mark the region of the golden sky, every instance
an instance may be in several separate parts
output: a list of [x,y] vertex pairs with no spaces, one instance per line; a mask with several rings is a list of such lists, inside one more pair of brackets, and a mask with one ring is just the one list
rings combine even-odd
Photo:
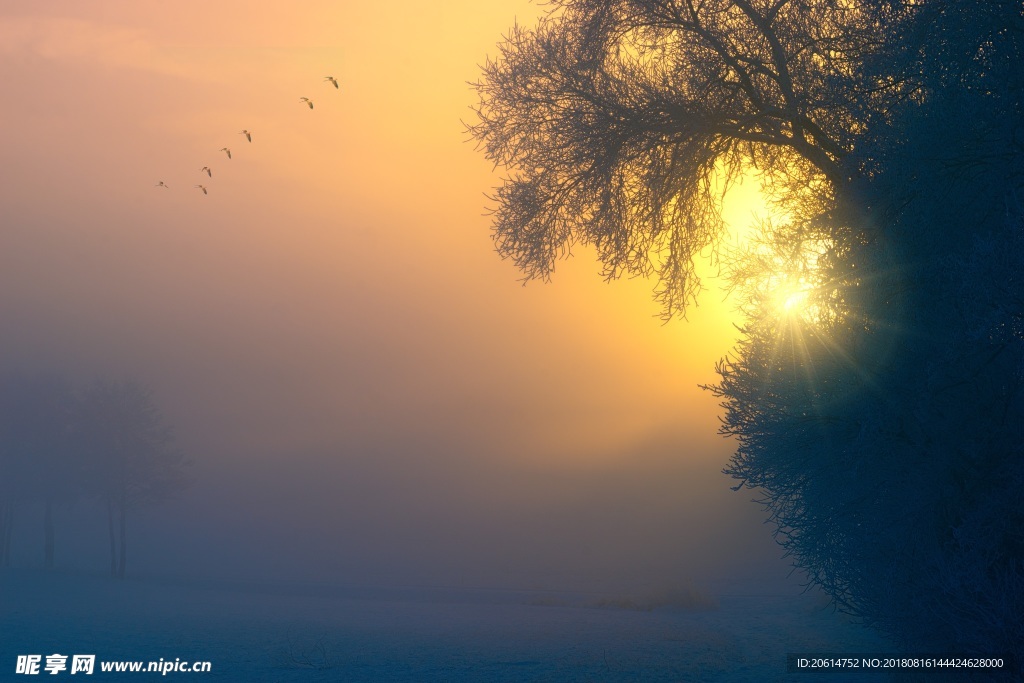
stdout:
[[[715,381],[714,362],[728,351],[735,336],[730,310],[715,282],[689,320],[661,325],[648,281],[601,282],[593,255],[584,250],[559,265],[553,283],[520,286],[518,273],[492,251],[485,195],[500,176],[467,139],[462,120],[471,120],[479,67],[515,20],[531,26],[544,8],[529,2],[364,3],[306,0],[291,3],[28,0],[5,3],[0,13],[0,137],[5,163],[0,173],[0,315],[5,322],[0,367],[53,369],[83,376],[134,374],[153,386],[184,447],[203,458],[308,451],[342,453],[428,443],[456,472],[468,463],[561,470],[613,467],[636,461],[637,445],[672,433],[679,459],[707,459],[720,469],[730,450],[717,436],[716,401],[696,385]],[[748,219],[753,207],[739,200],[728,207],[734,223]]]

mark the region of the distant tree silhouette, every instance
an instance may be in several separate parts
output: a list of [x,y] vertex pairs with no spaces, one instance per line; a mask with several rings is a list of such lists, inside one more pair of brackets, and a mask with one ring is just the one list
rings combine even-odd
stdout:
[[88,459],[87,488],[106,505],[110,550],[110,570],[113,577],[124,578],[127,558],[127,512],[141,504],[160,500],[185,488],[190,482],[186,469],[188,462],[174,446],[173,430],[163,420],[150,390],[132,381],[111,382],[100,380],[83,392],[78,427]]
[[3,565],[9,565],[10,542],[13,532],[13,516],[16,503],[41,503],[43,508],[43,567],[53,568],[55,560],[55,534],[53,511],[55,505],[70,502],[77,494],[76,474],[78,465],[71,428],[74,411],[74,397],[70,384],[60,376],[43,374],[10,374],[0,378],[0,457],[3,463],[3,504],[0,508]]
[[14,520],[15,504],[19,489],[16,474],[17,464],[17,450],[14,444],[13,422],[13,397],[10,389],[11,383],[6,375],[0,381],[0,470],[3,474],[0,478],[0,567],[9,567]]
[[[1024,8],[1019,0],[555,0],[553,12],[534,29],[515,28],[484,68],[473,135],[489,159],[509,172],[495,196],[494,237],[499,254],[516,262],[527,278],[549,279],[557,259],[578,243],[595,246],[609,279],[625,273],[655,276],[666,317],[683,312],[699,291],[692,259],[720,236],[720,194],[741,172],[754,170],[787,218],[766,230],[766,249],[751,255],[736,271],[741,283],[766,274],[768,287],[746,286],[748,318],[740,347],[719,366],[726,431],[740,442],[727,472],[758,491],[784,548],[841,607],[883,630],[908,650],[1024,654],[1024,514],[1015,499],[1024,481],[1024,238],[1020,206],[1024,187]],[[800,316],[781,315],[771,291],[775,269],[800,268],[809,301]]]

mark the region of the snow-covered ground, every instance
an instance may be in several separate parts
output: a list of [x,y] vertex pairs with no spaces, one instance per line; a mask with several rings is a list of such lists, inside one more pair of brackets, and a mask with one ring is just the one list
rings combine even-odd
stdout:
[[[209,660],[209,674],[168,673],[166,679],[244,681],[566,681],[665,681],[888,680],[873,674],[786,674],[787,652],[891,652],[883,640],[825,607],[820,598],[794,590],[790,595],[757,594],[739,586],[721,586],[713,605],[687,609],[686,604],[701,602],[685,595],[608,595],[560,592],[425,587],[367,588],[130,579],[119,583],[102,577],[9,570],[0,574],[0,680],[31,680],[38,677],[15,675],[17,655],[95,654],[98,660]],[[48,680],[156,680],[159,673],[71,674],[66,671],[53,675],[41,673]]]

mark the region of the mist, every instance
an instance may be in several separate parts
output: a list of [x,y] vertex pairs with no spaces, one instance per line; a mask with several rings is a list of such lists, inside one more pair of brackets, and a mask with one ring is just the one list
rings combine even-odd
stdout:
[[[722,286],[720,252],[699,255],[700,303],[668,323],[645,278],[605,281],[595,250],[578,244],[566,249],[549,282],[522,282],[523,272],[495,253],[492,194],[500,176],[468,135],[481,65],[511,25],[534,25],[547,7],[530,2],[373,5],[312,0],[284,5],[142,1],[28,3],[17,0],[0,9],[0,141],[6,157],[0,175],[0,629],[6,636],[1,666],[26,674],[92,652],[100,674],[131,662],[201,663],[230,680],[445,680],[748,680],[752,670],[781,672],[786,651],[879,650],[878,639],[818,604],[773,537],[762,506],[723,472],[737,445],[718,434],[724,410],[708,387],[739,338],[737,311]],[[765,208],[750,182],[732,191],[722,209],[733,241]]]
[[[716,436],[666,428],[624,437],[612,428],[601,446],[602,433],[581,434],[582,446],[573,446],[573,430],[586,423],[587,408],[552,405],[558,394],[519,408],[496,398],[490,410],[468,406],[450,416],[450,406],[422,404],[405,395],[362,402],[349,395],[333,429],[324,426],[316,396],[253,384],[252,398],[218,406],[216,386],[188,385],[183,408],[163,401],[164,415],[175,428],[176,444],[190,461],[191,487],[170,499],[130,508],[128,524],[129,575],[310,582],[345,585],[421,585],[560,590],[645,590],[733,579],[779,581],[786,568],[748,497],[730,490],[720,469],[730,445]],[[54,508],[57,568],[102,572],[106,558],[106,510],[99,500],[77,497]],[[41,562],[42,506],[31,503],[18,506],[14,529],[14,565],[33,566]],[[218,430],[214,419],[187,421],[188,415],[235,416],[237,428]],[[503,417],[491,411],[508,412],[512,424],[505,433],[494,434]],[[559,425],[567,436],[556,438]]]
[[[14,94],[2,110],[11,162],[0,174],[5,217],[0,254],[0,373],[55,373],[75,385],[131,379],[149,388],[189,465],[194,485],[166,501],[132,510],[128,523],[128,574],[206,576],[328,582],[577,587],[703,581],[729,576],[779,577],[788,569],[745,493],[732,492],[722,470],[733,447],[717,435],[719,407],[699,385],[715,382],[714,366],[734,342],[733,312],[716,284],[688,320],[662,325],[645,281],[602,282],[594,253],[582,248],[561,264],[552,282],[522,286],[515,267],[495,256],[486,212],[495,174],[466,140],[462,123],[474,96],[466,82],[505,26],[538,14],[535,5],[396,18],[345,7],[328,11],[315,3],[284,18],[272,12],[247,14],[242,32],[235,12],[201,9],[224,33],[127,8],[118,19],[65,8],[69,16],[34,15],[28,7],[5,18],[4,30],[16,37],[2,71]],[[106,512],[98,502],[81,499],[54,510],[57,567],[104,571]],[[12,554],[16,564],[38,564],[42,511],[27,503],[15,519]],[[353,66],[374,35],[394,49],[365,70]],[[750,220],[750,205],[732,206],[735,223]],[[438,34],[451,35],[445,51],[438,48]]]

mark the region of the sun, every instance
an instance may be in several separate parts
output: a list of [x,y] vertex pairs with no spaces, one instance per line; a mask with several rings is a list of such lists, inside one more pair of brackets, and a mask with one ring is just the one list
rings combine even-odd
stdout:
[[783,295],[780,308],[785,315],[791,315],[799,313],[800,308],[806,304],[808,296],[806,291],[798,291]]
[[848,280],[838,276],[834,265],[849,249],[834,230],[822,222],[805,220],[791,214],[771,199],[771,193],[754,170],[749,170],[727,188],[715,187],[723,191],[722,217],[726,230],[721,248],[716,252],[734,313],[739,319],[733,326],[741,327],[753,323],[775,328],[782,335],[800,334],[829,335],[835,324],[843,322],[849,313],[846,302],[850,289]]
[[[771,309],[780,317],[785,318],[808,317],[811,312],[811,286],[800,277],[793,277],[785,274],[780,278],[769,277],[769,297]],[[774,284],[771,280],[778,280]]]
[[771,322],[817,327],[834,317],[829,310],[833,302],[830,294],[830,265],[837,251],[835,239],[815,225],[810,225],[777,213],[760,220],[743,231],[730,261],[730,276],[736,289],[741,296],[741,310],[749,317]]
[[828,318],[824,309],[823,291],[827,289],[822,268],[822,259],[831,249],[826,239],[788,239],[785,228],[763,227],[761,233],[748,235],[731,257],[729,275],[738,298],[738,309],[746,318],[781,323],[814,325]]

